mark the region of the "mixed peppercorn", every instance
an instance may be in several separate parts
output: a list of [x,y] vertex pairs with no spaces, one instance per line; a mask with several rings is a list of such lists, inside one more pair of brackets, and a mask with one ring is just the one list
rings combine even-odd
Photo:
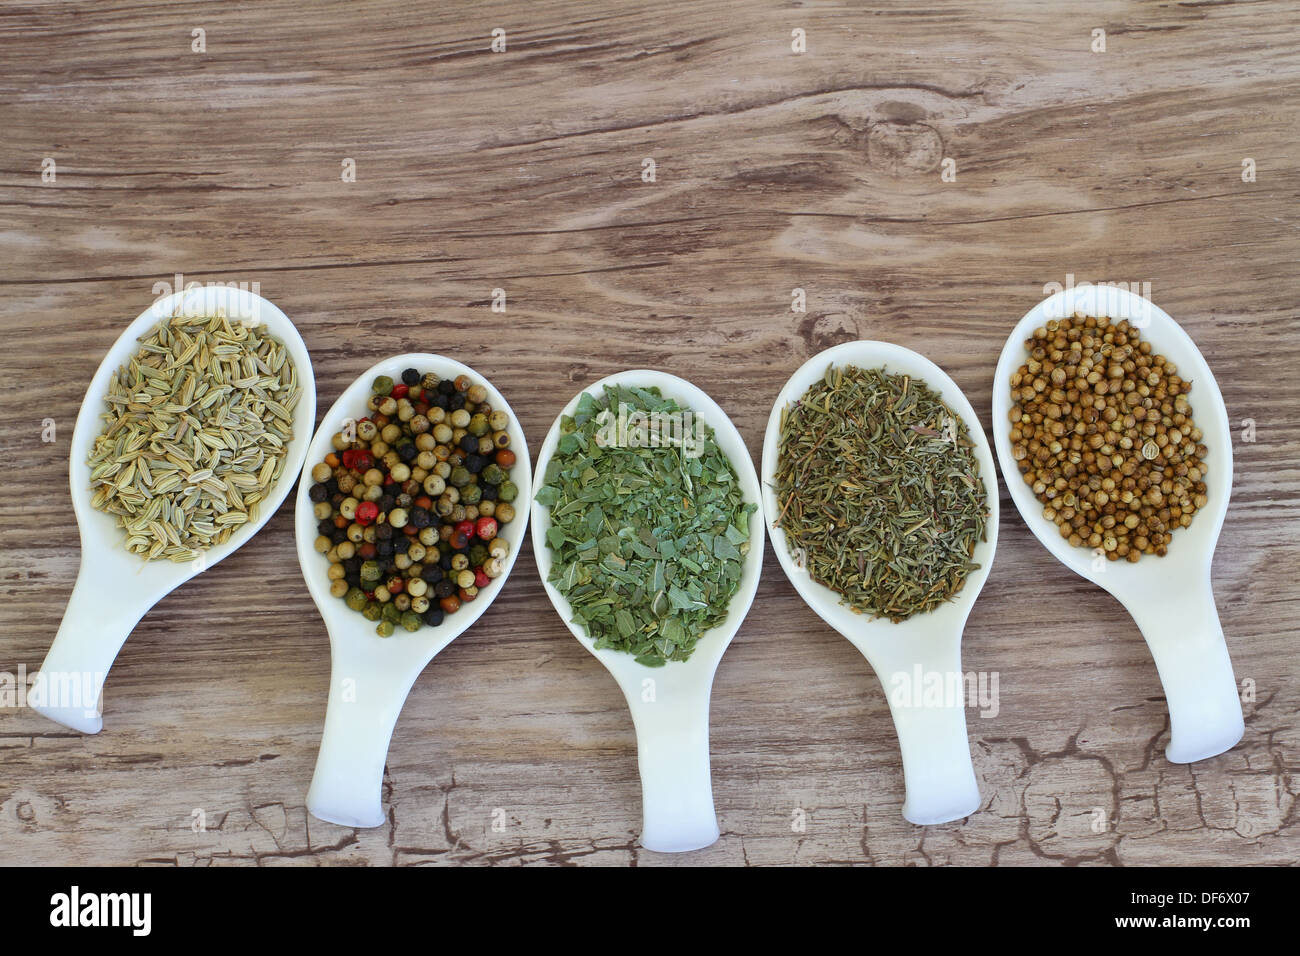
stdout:
[[504,572],[510,544],[499,534],[501,526],[514,519],[518,490],[509,475],[517,457],[510,447],[507,413],[490,406],[486,389],[462,374],[452,381],[408,367],[396,383],[389,376],[376,377],[368,403],[369,415],[331,438],[334,450],[312,469],[309,493],[319,525],[315,548],[328,559],[331,594],[376,623],[379,636],[389,637],[398,626],[414,633],[424,625],[437,626]]

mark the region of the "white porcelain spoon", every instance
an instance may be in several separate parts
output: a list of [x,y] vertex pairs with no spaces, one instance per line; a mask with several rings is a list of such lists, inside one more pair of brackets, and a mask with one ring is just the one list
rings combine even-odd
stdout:
[[[1170,710],[1171,736],[1165,753],[1170,762],[1185,763],[1212,757],[1233,747],[1243,736],[1244,724],[1234,674],[1217,612],[1210,579],[1212,558],[1227,508],[1232,478],[1231,436],[1224,402],[1212,373],[1191,339],[1170,316],[1142,296],[1113,287],[1085,286],[1062,290],[1031,309],[1012,331],[1000,356],[993,388],[993,428],[998,457],[1012,497],[1026,524],[1043,545],[1067,567],[1113,594],[1133,616],[1154,657]],[[1208,506],[1198,511],[1189,527],[1175,531],[1166,557],[1144,557],[1137,564],[1095,558],[1090,549],[1072,547],[1042,513],[1042,507],[1021,475],[1009,441],[1010,377],[1028,358],[1025,340],[1048,321],[1078,313],[1129,320],[1139,327],[1142,339],[1176,365],[1180,376],[1194,384],[1188,397],[1208,454]]]
[[[31,707],[64,726],[86,733],[97,733],[102,727],[102,689],[105,678],[122,645],[143,615],[174,588],[231,554],[249,540],[279,508],[300,472],[315,415],[315,382],[309,354],[294,325],[274,304],[247,290],[219,285],[181,291],[156,301],[125,329],[103,360],[88,388],[71,438],[70,465],[71,498],[81,537],[81,562],[77,580],[57,634],[36,678],[42,699]],[[91,508],[92,489],[87,457],[103,427],[104,399],[111,377],[138,351],[138,339],[179,309],[190,315],[209,315],[220,308],[235,322],[259,325],[285,345],[296,367],[302,395],[294,411],[294,432],[282,473],[259,507],[257,520],[244,524],[223,544],[210,549],[193,561],[178,563],[163,559],[148,561],[125,550],[125,535],[112,516]]]
[[[727,616],[720,624],[701,635],[691,659],[653,668],[637,663],[632,655],[610,649],[597,649],[582,627],[573,624],[570,604],[548,580],[553,562],[546,535],[551,525],[549,509],[533,500],[532,529],[534,555],[547,595],[573,634],[611,673],[626,697],[635,728],[643,799],[642,847],[657,852],[681,852],[707,847],[720,837],[712,795],[709,747],[709,705],[715,670],[754,600],[761,570],[764,532],[759,509],[751,515],[749,547],[738,590],[729,603]],[[680,378],[654,370],[631,370],[608,376],[583,390],[602,398],[604,385],[655,387],[713,429],[716,442],[733,465],[746,501],[758,504],[758,481],[747,447],[727,415],[701,390]],[[560,418],[573,413],[581,397],[581,392],[567,404],[551,428],[538,455],[534,486],[539,490],[560,437]]]
[[[826,350],[811,358],[791,377],[777,397],[765,434],[762,464],[764,509],[778,561],[801,596],[829,625],[851,641],[868,660],[884,688],[899,739],[905,782],[904,818],[918,825],[938,824],[962,818],[977,810],[980,800],[966,733],[960,644],[965,622],[991,568],[996,547],[998,520],[998,487],[992,455],[976,415],[958,386],[936,365],[912,350],[879,341],[852,341]],[[978,563],[953,601],[896,624],[885,618],[872,620],[842,604],[839,595],[811,578],[801,561],[796,561],[776,520],[781,513],[774,486],[780,451],[781,411],[798,400],[832,367],[884,368],[890,374],[904,374],[925,383],[966,423],[984,485],[989,511],[986,540],[977,545],[972,561]]]
[[504,572],[436,627],[425,626],[412,633],[400,628],[389,638],[378,637],[375,624],[330,594],[326,558],[314,550],[318,524],[309,495],[311,480],[308,473],[300,483],[296,506],[296,538],[299,561],[310,592],[326,624],[331,648],[331,677],[325,724],[316,766],[307,797],[307,807],[313,815],[325,821],[351,827],[375,827],[385,822],[381,799],[382,778],[388,748],[397,718],[416,678],[433,657],[472,625],[499,595],[523,544],[531,495],[531,468],[526,438],[510,405],[486,378],[460,362],[439,355],[414,353],[391,357],[371,367],[344,391],[325,416],[307,452],[306,473],[332,450],[331,439],[346,423],[369,415],[366,406],[374,379],[383,374],[397,382],[406,368],[452,380],[462,374],[486,388],[490,406],[508,413],[510,445],[517,457],[509,477],[518,489],[515,519],[501,526],[499,534],[511,544]]

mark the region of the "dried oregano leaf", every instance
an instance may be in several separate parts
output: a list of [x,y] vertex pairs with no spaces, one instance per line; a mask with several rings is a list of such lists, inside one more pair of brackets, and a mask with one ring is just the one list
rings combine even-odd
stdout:
[[689,659],[701,634],[725,619],[728,604],[738,589],[749,545],[749,518],[758,505],[745,501],[734,468],[715,442],[713,430],[656,389],[606,385],[600,398],[584,392],[573,415],[563,417],[557,449],[549,463],[537,500],[550,511],[551,524],[546,540],[554,555],[549,581],[569,600],[577,622],[600,648],[611,648],[633,654],[638,662],[651,667]]

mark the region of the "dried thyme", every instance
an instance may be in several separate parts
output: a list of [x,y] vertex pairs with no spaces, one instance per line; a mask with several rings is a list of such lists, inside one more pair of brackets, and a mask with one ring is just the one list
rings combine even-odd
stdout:
[[295,368],[284,345],[256,328],[230,321],[224,315],[188,316],[177,314],[160,323],[140,339],[138,352],[111,377],[105,399],[104,429],[94,442],[89,457],[93,508],[114,515],[126,535],[125,548],[148,559],[192,560],[209,547],[225,542],[240,525],[257,520],[258,506],[282,473],[293,432],[293,411],[302,393]]
[[758,506],[746,502],[735,470],[715,440],[711,429],[657,389],[606,386],[602,397],[584,393],[573,415],[562,418],[560,439],[536,499],[550,511],[551,526],[546,537],[554,560],[548,580],[570,601],[574,618],[599,648],[611,648],[633,654],[638,662],[651,667],[689,659],[701,635],[725,619],[729,602],[738,589],[749,544],[749,517]]
[[779,512],[775,526],[783,529],[790,550],[815,580],[840,594],[843,603],[856,611],[897,621],[931,610],[960,591],[969,573],[979,566],[971,561],[977,542],[984,540],[989,509],[966,425],[920,380],[878,369],[832,368],[798,402],[782,411],[776,493]]

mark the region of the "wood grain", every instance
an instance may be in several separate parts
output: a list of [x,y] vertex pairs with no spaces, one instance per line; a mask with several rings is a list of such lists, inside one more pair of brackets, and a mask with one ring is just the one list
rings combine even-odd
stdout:
[[[1215,370],[1235,428],[1236,486],[1215,563],[1215,590],[1238,677],[1255,682],[1244,742],[1227,755],[1188,767],[1164,761],[1168,722],[1160,686],[1139,632],[1115,600],[1057,565],[1025,529],[1004,491],[998,558],[964,635],[965,667],[1000,674],[998,715],[967,714],[984,807],[962,822],[922,830],[901,819],[902,773],[886,702],[867,664],[800,601],[769,554],[758,599],[718,673],[712,708],[713,777],[723,839],[703,852],[670,858],[638,849],[639,789],[631,724],[617,687],[553,614],[525,552],[499,601],[418,679],[392,741],[385,780],[388,826],[356,831],[310,819],[303,805],[322,725],[329,668],[326,634],[300,580],[287,510],[244,549],[165,599],[137,626],[107,682],[104,733],[84,738],[21,708],[0,709],[0,863],[225,864],[1283,864],[1297,862],[1300,681],[1296,664],[1300,421],[1296,132],[1300,116],[1300,10],[1288,2],[836,4],[549,2],[526,4],[15,4],[0,10],[0,434],[11,471],[0,501],[0,669],[37,668],[56,629],[80,560],[67,485],[68,438],[87,382],[120,329],[178,272],[195,281],[253,281],[298,324],[314,359],[322,409],[377,358],[407,350],[443,351],[475,366],[509,397],[535,450],[556,412],[579,387],[623,367],[659,367],[698,383],[732,416],[757,461],[769,406],[790,372],[821,347],[856,337],[889,339],[929,355],[965,389],[987,429],[995,360],[1013,323],[1065,277],[1150,283],[1152,297],[1187,328]],[[489,51],[493,27],[507,30],[506,52]],[[807,313],[791,313],[792,289],[806,289]],[[791,52],[792,29],[807,31],[807,53]],[[507,313],[489,309],[494,288],[507,290]],[[206,53],[191,52],[193,29],[206,30]],[[1106,30],[1106,52],[1091,52],[1093,28]],[[656,182],[642,182],[642,159],[656,160]],[[942,182],[942,159],[956,160],[956,181]],[[1242,159],[1255,160],[1257,181],[1242,182]]]

